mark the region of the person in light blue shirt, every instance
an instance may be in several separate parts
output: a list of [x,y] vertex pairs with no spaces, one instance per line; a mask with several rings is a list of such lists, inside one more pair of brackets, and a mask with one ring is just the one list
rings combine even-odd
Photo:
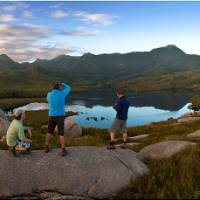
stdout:
[[56,125],[58,129],[58,131],[60,143],[62,150],[62,156],[65,156],[67,153],[65,148],[64,135],[64,128],[65,108],[65,100],[69,93],[71,89],[72,88],[68,85],[64,83],[60,83],[56,82],[53,86],[53,90],[47,94],[48,108],[48,130],[46,136],[45,149],[45,153],[48,153],[49,151],[49,145],[51,140],[51,136],[54,132]]

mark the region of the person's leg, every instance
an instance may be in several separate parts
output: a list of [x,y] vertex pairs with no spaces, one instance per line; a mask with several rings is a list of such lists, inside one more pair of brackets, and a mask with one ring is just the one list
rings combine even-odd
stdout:
[[115,133],[114,132],[110,132],[110,136],[109,147],[108,145],[107,149],[115,149]]
[[123,138],[123,142],[126,143],[127,143],[128,139],[127,128],[127,121],[122,120],[121,122],[120,129],[121,134],[122,132]]
[[110,134],[110,141],[113,142],[115,141],[115,134],[118,130],[119,128],[118,119],[114,119],[114,121],[112,123],[111,127],[109,128]]
[[51,140],[51,134],[49,133],[46,134],[45,147],[45,153],[48,153],[49,151],[49,147]]
[[123,142],[126,143],[127,143],[128,139],[128,135],[126,131],[124,134],[123,132]]
[[63,117],[59,117],[58,120],[57,125],[59,137],[60,144],[62,151],[61,155],[64,156],[68,155],[67,154],[67,152],[65,148],[65,144],[64,131],[64,115]]
[[65,147],[65,143],[64,136],[59,135],[59,139],[61,148],[64,149]]
[[46,135],[45,146],[45,153],[48,153],[49,151],[49,147],[51,140],[51,136],[53,133],[56,125],[54,121],[54,118],[50,117],[49,116],[48,123],[48,130]]
[[114,149],[115,148],[114,143],[115,145],[115,133],[118,131],[119,127],[118,119],[114,119],[114,120],[109,130],[110,132],[110,140],[109,145],[111,145],[107,148],[110,149]]
[[114,142],[115,140],[115,133],[111,132],[110,133],[110,140]]
[[125,149],[127,148],[126,142],[127,144],[128,140],[128,136],[127,131],[126,121],[122,121],[121,124],[121,131],[120,132],[122,133],[123,137],[123,145],[121,147]]
[[49,146],[49,145],[51,141],[51,134],[49,133],[46,134],[45,146]]
[[18,155],[16,151],[15,146],[13,147],[9,147],[9,151],[11,152],[14,157],[18,157]]

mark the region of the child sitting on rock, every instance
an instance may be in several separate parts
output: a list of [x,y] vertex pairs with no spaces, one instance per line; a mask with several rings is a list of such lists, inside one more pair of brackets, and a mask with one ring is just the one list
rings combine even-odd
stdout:
[[[14,111],[14,119],[11,123],[8,129],[6,138],[7,140],[7,145],[8,145],[10,150],[15,157],[17,156],[17,155],[16,151],[21,152],[25,152],[30,150],[32,143],[31,137],[31,131],[29,128],[25,128],[23,125],[23,121],[25,118],[25,111],[18,109]],[[29,137],[30,138],[27,137],[26,138],[25,133],[27,133]]]

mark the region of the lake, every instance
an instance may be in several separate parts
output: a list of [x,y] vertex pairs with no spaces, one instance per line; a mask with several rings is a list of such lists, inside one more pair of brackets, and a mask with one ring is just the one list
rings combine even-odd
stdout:
[[[130,99],[131,105],[129,111],[128,119],[127,123],[129,127],[132,126],[143,125],[147,123],[154,122],[162,121],[171,118],[176,118],[186,113],[191,112],[188,108],[188,104],[190,99],[193,95],[192,93],[179,93],[165,92],[133,93],[129,92],[125,95]],[[114,91],[110,90],[102,92],[103,91],[97,91],[88,91],[82,92],[75,94],[69,96],[66,102],[66,111],[71,111],[78,112],[79,115],[69,117],[82,126],[87,127],[108,128],[115,117],[116,113],[112,106],[117,100],[114,94]],[[40,110],[47,109],[48,105],[45,103],[31,103],[20,108],[28,111],[33,110]]]

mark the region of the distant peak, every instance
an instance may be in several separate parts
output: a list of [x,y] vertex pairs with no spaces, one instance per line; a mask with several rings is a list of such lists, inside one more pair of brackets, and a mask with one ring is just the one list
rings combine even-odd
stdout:
[[90,56],[94,56],[94,54],[88,52],[88,53],[83,54],[84,57]]
[[179,48],[175,45],[171,44],[167,45],[163,48]]
[[1,54],[0,57],[10,59],[6,54]]
[[58,56],[53,59],[53,60],[56,59],[56,60],[59,59],[64,59],[72,57],[69,55],[62,54]]
[[181,49],[176,46],[172,44],[162,47],[153,49],[152,48],[151,52],[155,52],[166,53],[172,53],[175,54],[173,53],[178,54],[185,54],[185,52],[181,50]]
[[5,54],[1,54],[0,57],[2,59],[9,61],[13,61],[14,62],[9,56]]

